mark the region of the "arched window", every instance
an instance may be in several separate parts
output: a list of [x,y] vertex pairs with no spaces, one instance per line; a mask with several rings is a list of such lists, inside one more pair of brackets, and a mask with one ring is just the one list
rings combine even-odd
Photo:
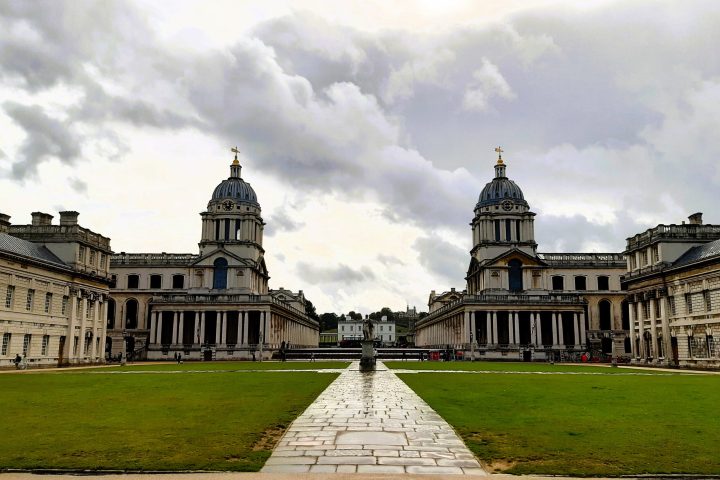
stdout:
[[522,263],[519,259],[514,259],[508,262],[509,286],[509,290],[513,292],[518,292],[523,290],[522,271]]
[[606,300],[601,300],[599,304],[600,319],[599,324],[601,330],[612,330],[611,313],[611,306],[610,302]]
[[114,300],[110,298],[107,301],[107,329],[115,329],[115,313],[116,305]]
[[126,302],[125,311],[125,328],[130,329],[136,329],[138,324],[138,303],[136,299],[131,299]]
[[213,289],[227,289],[227,273],[228,263],[226,259],[222,257],[215,259],[214,265]]

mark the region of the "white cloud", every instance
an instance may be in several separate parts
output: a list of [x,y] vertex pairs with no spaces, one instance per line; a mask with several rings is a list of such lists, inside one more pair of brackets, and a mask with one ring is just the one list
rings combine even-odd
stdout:
[[462,105],[465,110],[484,111],[490,107],[490,101],[494,98],[501,98],[507,100],[514,100],[517,96],[500,72],[497,66],[490,62],[487,58],[483,58],[481,67],[473,72],[473,81],[467,87],[463,99]]

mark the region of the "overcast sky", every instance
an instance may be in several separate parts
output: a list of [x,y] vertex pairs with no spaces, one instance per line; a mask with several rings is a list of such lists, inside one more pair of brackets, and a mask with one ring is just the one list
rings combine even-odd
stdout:
[[81,2],[0,0],[0,208],[15,224],[29,223],[32,211],[79,210],[81,224],[111,238],[113,251],[197,253],[201,217],[214,187],[229,174],[232,145],[240,147],[244,178],[256,190],[266,224],[265,250],[273,288],[303,289],[321,312],[374,311],[385,305],[399,310],[407,303],[425,311],[429,290],[462,289],[471,246],[470,222],[479,191],[493,177],[494,146],[504,146],[508,176],[520,185],[533,211],[540,252],[622,251],[627,237],[659,223],[680,223],[692,212],[703,211],[707,223],[719,223],[720,85],[720,1],[662,2],[464,0],[422,1],[231,1]]

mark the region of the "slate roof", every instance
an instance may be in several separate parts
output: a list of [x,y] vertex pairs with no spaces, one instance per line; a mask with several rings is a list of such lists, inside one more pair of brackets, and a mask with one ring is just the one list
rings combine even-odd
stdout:
[[6,252],[11,254],[59,265],[67,268],[66,264],[44,246],[33,243],[13,236],[5,233],[0,233],[0,253]]
[[673,267],[685,265],[717,256],[720,256],[720,240],[717,240],[698,246],[693,247],[688,250],[679,258],[673,263]]

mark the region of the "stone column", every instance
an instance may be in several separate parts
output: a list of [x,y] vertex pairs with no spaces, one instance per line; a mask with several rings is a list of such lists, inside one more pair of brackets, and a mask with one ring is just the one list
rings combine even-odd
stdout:
[[248,326],[249,320],[246,312],[243,311],[242,314],[243,332],[243,336],[242,338],[244,346],[249,344],[248,337]]
[[582,312],[579,314],[580,328],[580,337],[579,344],[582,345],[586,345],[586,339],[585,318],[585,314],[586,313]]
[[193,338],[192,342],[195,346],[200,344],[200,311],[194,311],[193,328]]
[[172,335],[171,344],[175,345],[179,342],[177,340],[178,330],[178,311],[173,311]]
[[150,335],[149,340],[150,344],[155,343],[157,334],[157,313],[158,312],[155,311],[151,312],[151,316]]
[[560,345],[564,347],[565,343],[564,339],[563,326],[563,317],[562,312],[560,312],[557,317],[558,325],[558,340]]
[[81,318],[81,325],[79,337],[79,358],[82,359],[86,356],[85,345],[85,333],[87,321],[87,316],[88,300],[86,296],[83,296],[81,303],[81,310],[80,314]]
[[656,319],[656,305],[657,299],[650,299],[649,302],[650,315],[651,327],[651,355],[656,362],[658,358],[657,326]]
[[201,345],[205,343],[206,342],[205,331],[205,321],[206,313],[205,311],[201,311],[200,316],[200,343]]
[[222,325],[220,343],[224,345],[226,344],[227,338],[227,312],[223,311],[222,314]]
[[580,338],[580,334],[579,319],[578,314],[575,312],[573,315],[574,334],[575,338],[575,345],[579,348],[581,344]]
[[157,345],[161,344],[162,325],[163,319],[162,312],[155,312],[157,316],[157,326],[155,342]]
[[216,312],[216,328],[215,343],[217,347],[221,342],[222,319],[222,316],[221,312],[217,311]]
[[108,303],[107,297],[105,297],[105,301],[103,303],[103,312],[100,319],[102,323],[101,331],[100,346],[99,358],[101,362],[104,362],[106,357],[106,347],[107,329]]
[[514,334],[515,342],[516,344],[520,344],[519,325],[519,313],[515,311],[514,316]]
[[[98,300],[94,300],[93,319],[93,335],[91,349],[91,355],[93,362],[98,355],[98,347],[102,348],[97,340],[101,331],[99,326],[100,310],[102,306]],[[102,340],[104,345],[104,337]]]
[[178,338],[178,344],[183,344],[185,343],[184,334],[184,326],[185,312],[181,311],[179,314]]
[[477,312],[473,311],[471,314],[470,321],[470,329],[472,336],[472,341],[473,343],[477,343],[477,337],[476,320]]
[[77,322],[77,304],[78,300],[76,292],[70,289],[69,296],[69,306],[70,310],[69,313],[68,332],[66,339],[64,350],[64,357],[69,362],[74,356],[74,349],[73,351],[75,333],[75,329]]
[[631,350],[631,354],[634,359],[638,358],[639,354],[636,350],[636,339],[635,316],[635,308],[634,303],[628,302],[628,308],[630,328]]
[[492,314],[492,320],[493,344],[497,345],[498,344],[498,340],[497,319],[497,312],[493,311]]
[[553,347],[559,345],[558,333],[557,322],[557,314],[554,312],[552,313],[551,322],[553,337]]
[[465,311],[464,314],[464,328],[463,335],[464,341],[461,343],[470,343],[471,322],[470,318],[471,314],[469,311]]
[[262,339],[261,343],[266,343],[266,312],[262,310],[261,314],[260,323],[260,339]]
[[542,336],[542,329],[541,314],[536,312],[535,316],[535,320],[537,339],[537,345],[540,346],[544,346]]
[[673,356],[669,323],[669,318],[667,297],[659,298],[660,304],[661,322],[661,326],[663,341],[663,347],[665,363],[668,365],[672,364],[673,360]]

